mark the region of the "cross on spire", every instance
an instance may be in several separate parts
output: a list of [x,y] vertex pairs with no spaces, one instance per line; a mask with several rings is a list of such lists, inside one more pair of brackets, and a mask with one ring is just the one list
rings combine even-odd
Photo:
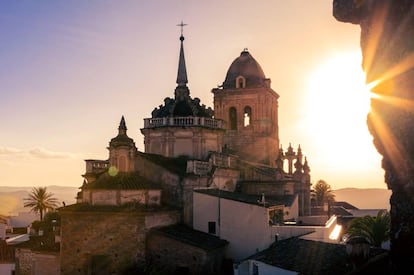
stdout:
[[189,24],[184,24],[182,20],[180,24],[178,24],[176,25],[181,27],[181,36],[183,36],[183,27]]

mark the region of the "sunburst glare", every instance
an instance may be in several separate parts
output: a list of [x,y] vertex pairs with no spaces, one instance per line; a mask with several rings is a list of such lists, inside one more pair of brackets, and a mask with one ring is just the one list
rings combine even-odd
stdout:
[[365,84],[365,76],[361,67],[361,54],[357,52],[343,54],[339,54],[328,59],[319,66],[309,77],[307,85],[307,116],[306,121],[307,131],[312,138],[314,145],[321,148],[320,153],[326,155],[326,159],[330,159],[328,164],[354,171],[360,171],[379,164],[380,157],[372,142],[372,138],[367,127],[366,120],[370,104],[370,93],[368,88]]

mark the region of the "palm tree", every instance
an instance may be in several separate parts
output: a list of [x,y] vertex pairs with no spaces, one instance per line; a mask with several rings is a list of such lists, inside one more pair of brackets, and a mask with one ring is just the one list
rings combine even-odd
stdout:
[[319,180],[312,188],[311,193],[312,191],[312,199],[315,200],[317,206],[323,206],[324,203],[329,203],[334,201],[335,195],[334,195],[330,185],[323,180]]
[[47,192],[47,188],[45,187],[34,187],[30,193],[29,194],[28,198],[24,198],[25,204],[24,202],[24,207],[30,207],[32,211],[40,214],[40,221],[44,220],[43,219],[43,215],[46,211],[50,210],[54,210],[58,205],[58,199],[54,198],[52,193]]
[[376,217],[368,216],[369,215],[362,217],[353,219],[349,225],[346,233],[351,237],[364,237],[369,240],[372,245],[376,247],[381,247],[382,242],[389,240],[390,228],[390,213],[385,210],[380,210]]

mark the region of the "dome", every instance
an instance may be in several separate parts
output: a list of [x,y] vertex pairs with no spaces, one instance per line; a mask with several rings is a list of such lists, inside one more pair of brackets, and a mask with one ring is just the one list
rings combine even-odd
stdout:
[[257,61],[249,53],[246,49],[241,52],[240,56],[233,61],[229,68],[224,82],[223,83],[223,88],[236,88],[236,79],[240,76],[244,77],[245,81],[244,87],[248,88],[257,87],[265,87],[265,75],[261,67]]

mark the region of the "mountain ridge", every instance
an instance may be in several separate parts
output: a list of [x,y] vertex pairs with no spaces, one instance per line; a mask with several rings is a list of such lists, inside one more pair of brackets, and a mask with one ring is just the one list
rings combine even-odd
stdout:
[[[380,188],[366,188],[347,187],[333,190],[332,190],[335,196],[335,201],[345,201],[360,209],[390,209],[389,198],[391,194],[391,190]],[[16,215],[20,212],[28,212],[30,208],[25,208],[23,199],[28,196],[29,192],[32,190],[33,186],[21,186],[17,187],[13,186],[0,186],[0,215]],[[48,192],[51,192],[58,199],[59,203],[68,205],[76,203],[76,197],[79,187],[52,185],[46,186]]]

